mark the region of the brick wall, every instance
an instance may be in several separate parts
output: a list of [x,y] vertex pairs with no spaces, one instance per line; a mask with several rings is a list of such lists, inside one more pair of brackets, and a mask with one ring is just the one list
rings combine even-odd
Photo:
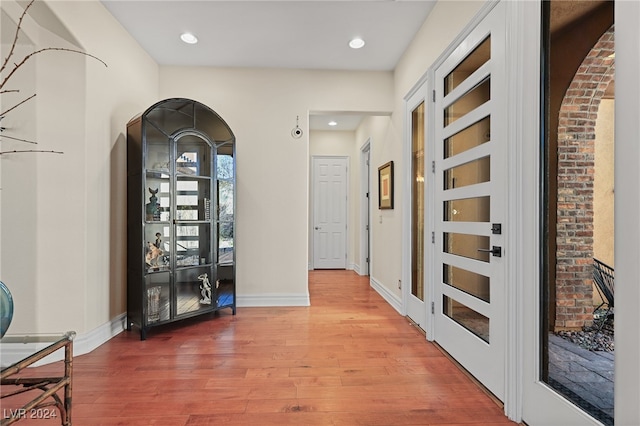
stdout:
[[595,126],[599,105],[607,87],[614,77],[614,30],[613,25],[599,40],[581,64],[565,94],[559,113],[558,138],[558,174],[557,225],[556,304],[555,329],[577,329],[590,324],[593,319],[593,298],[592,275],[593,241],[593,195]]

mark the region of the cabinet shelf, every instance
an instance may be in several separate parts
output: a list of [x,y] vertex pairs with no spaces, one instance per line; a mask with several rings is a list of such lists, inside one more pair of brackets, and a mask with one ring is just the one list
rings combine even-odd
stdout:
[[234,244],[235,178],[235,138],[226,123],[211,109],[192,100],[175,98],[159,102],[128,123],[127,128],[128,171],[127,198],[128,229],[127,326],[129,330],[134,326],[140,329],[141,339],[145,339],[148,329],[178,320],[226,308],[236,312]]

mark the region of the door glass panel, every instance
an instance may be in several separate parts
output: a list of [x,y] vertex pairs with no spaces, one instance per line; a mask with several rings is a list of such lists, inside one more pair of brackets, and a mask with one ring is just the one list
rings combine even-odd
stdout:
[[178,175],[183,174],[188,175],[207,176],[211,176],[211,148],[208,142],[197,135],[188,134],[180,137],[177,144],[176,165],[176,171]]
[[176,272],[175,292],[176,308],[176,314],[180,315],[204,309],[209,309],[212,304],[212,300],[215,295],[215,281],[211,274],[211,268],[207,267],[199,267],[180,270]]
[[443,305],[442,309],[444,314],[489,344],[490,338],[490,328],[489,330],[490,321],[487,317],[481,314],[450,297],[443,295]]
[[194,123],[193,106],[191,102],[187,100],[178,100],[166,101],[161,105],[149,111],[146,117],[148,121],[152,123],[167,135],[171,135],[183,129],[194,128]]
[[220,180],[228,179],[232,179],[234,175],[234,161],[232,155],[221,154],[220,151],[223,149],[219,148],[218,154],[216,158],[216,168],[217,178]]
[[218,251],[218,264],[232,264],[234,260],[234,255],[233,251],[234,249],[233,243],[234,231],[234,222],[220,222],[219,225]]
[[448,126],[457,120],[481,105],[490,100],[490,90],[491,86],[489,77],[477,85],[464,95],[456,100],[453,104],[444,109],[444,126]]
[[218,205],[219,210],[218,217],[220,221],[228,221],[233,220],[234,196],[234,188],[233,181],[218,181]]
[[183,221],[193,220],[194,221],[203,221],[211,219],[211,198],[210,189],[211,183],[210,179],[205,179],[178,177],[176,184],[176,220]]
[[149,124],[145,124],[147,151],[146,150],[147,159],[146,164],[147,170],[169,172],[170,163],[169,162],[169,148],[170,146],[168,137],[162,133],[155,127]]
[[146,190],[147,202],[145,205],[145,221],[150,222],[166,222],[170,220],[170,192],[169,175],[164,173],[152,171],[148,171],[146,174],[145,186]]
[[412,230],[411,234],[412,242],[412,248],[411,252],[412,260],[412,271],[411,294],[420,300],[424,301],[424,216],[425,200],[424,196],[425,192],[424,185],[425,177],[424,168],[425,162],[424,139],[425,132],[424,125],[424,112],[425,106],[423,101],[416,109],[412,111],[412,177]]
[[169,225],[156,224],[144,226],[145,240],[145,266],[148,272],[152,272],[166,270],[170,270],[170,257],[171,251],[170,238],[171,238]]
[[232,305],[234,300],[234,285],[233,264],[228,264],[222,265],[223,264],[217,266],[218,276],[216,284],[217,303],[219,307]]
[[445,231],[443,241],[444,243],[443,252],[455,255],[486,262],[489,262],[489,253],[487,252],[478,251],[478,249],[489,250],[490,239],[488,236],[484,236],[456,233],[446,233]]
[[469,222],[490,222],[490,196],[463,199],[459,199],[447,201],[444,202],[444,215],[443,220],[446,221]]
[[217,195],[218,199],[218,226],[217,231],[218,257],[217,261],[221,268],[227,268],[234,263],[234,198],[235,192],[234,181],[235,165],[233,156],[230,154],[223,154],[220,152],[226,152],[233,153],[230,145],[218,147],[218,153],[216,165],[216,175],[218,179],[218,191]]
[[147,323],[152,323],[170,320],[170,272],[159,272],[144,276],[146,293],[146,313]]
[[215,112],[204,106],[196,103],[195,108],[195,118],[196,128],[205,133],[214,141],[229,141],[233,139],[231,131],[222,118],[218,116]]
[[452,71],[444,78],[444,95],[446,95],[453,90],[469,76],[484,64],[489,61],[491,52],[491,42],[490,37],[488,37],[474,50]]
[[180,225],[175,227],[176,237],[176,267],[186,267],[204,265],[211,263],[210,254],[211,241],[210,240],[211,236],[210,231],[211,227],[209,223],[203,223],[186,226]]
[[487,142],[490,140],[490,127],[491,123],[490,116],[488,116],[483,119],[475,123],[459,132],[444,140],[444,159],[461,153],[475,147]]
[[447,190],[490,181],[490,157],[485,157],[448,169],[444,171],[444,189]]
[[446,264],[443,264],[443,282],[449,285],[476,297],[486,302],[490,302],[490,278],[482,275]]

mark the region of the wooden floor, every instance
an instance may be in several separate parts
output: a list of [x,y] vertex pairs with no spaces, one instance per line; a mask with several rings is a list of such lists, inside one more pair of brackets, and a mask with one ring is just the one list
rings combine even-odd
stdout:
[[[194,319],[149,331],[147,340],[139,341],[139,332],[123,332],[89,354],[74,359],[73,425],[222,425],[496,425],[513,424],[504,415],[502,409],[404,318],[385,302],[369,285],[368,279],[349,271],[315,271],[310,273],[311,307],[238,308],[236,317],[227,309],[213,317]],[[32,425],[61,424],[44,420],[29,420],[17,424]],[[2,410],[6,412],[11,406],[3,401]]]

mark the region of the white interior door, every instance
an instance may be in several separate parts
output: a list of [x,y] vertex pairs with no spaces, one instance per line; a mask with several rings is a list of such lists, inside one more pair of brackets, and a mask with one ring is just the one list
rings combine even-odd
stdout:
[[346,269],[347,219],[347,181],[348,159],[343,157],[313,157],[313,164],[313,248],[314,269]]
[[510,254],[505,246],[506,192],[506,114],[504,5],[500,2],[434,71],[435,103],[434,111],[435,155],[434,171],[435,191],[435,238],[434,339],[497,397],[504,401],[505,383],[505,337],[506,299],[505,266]]

